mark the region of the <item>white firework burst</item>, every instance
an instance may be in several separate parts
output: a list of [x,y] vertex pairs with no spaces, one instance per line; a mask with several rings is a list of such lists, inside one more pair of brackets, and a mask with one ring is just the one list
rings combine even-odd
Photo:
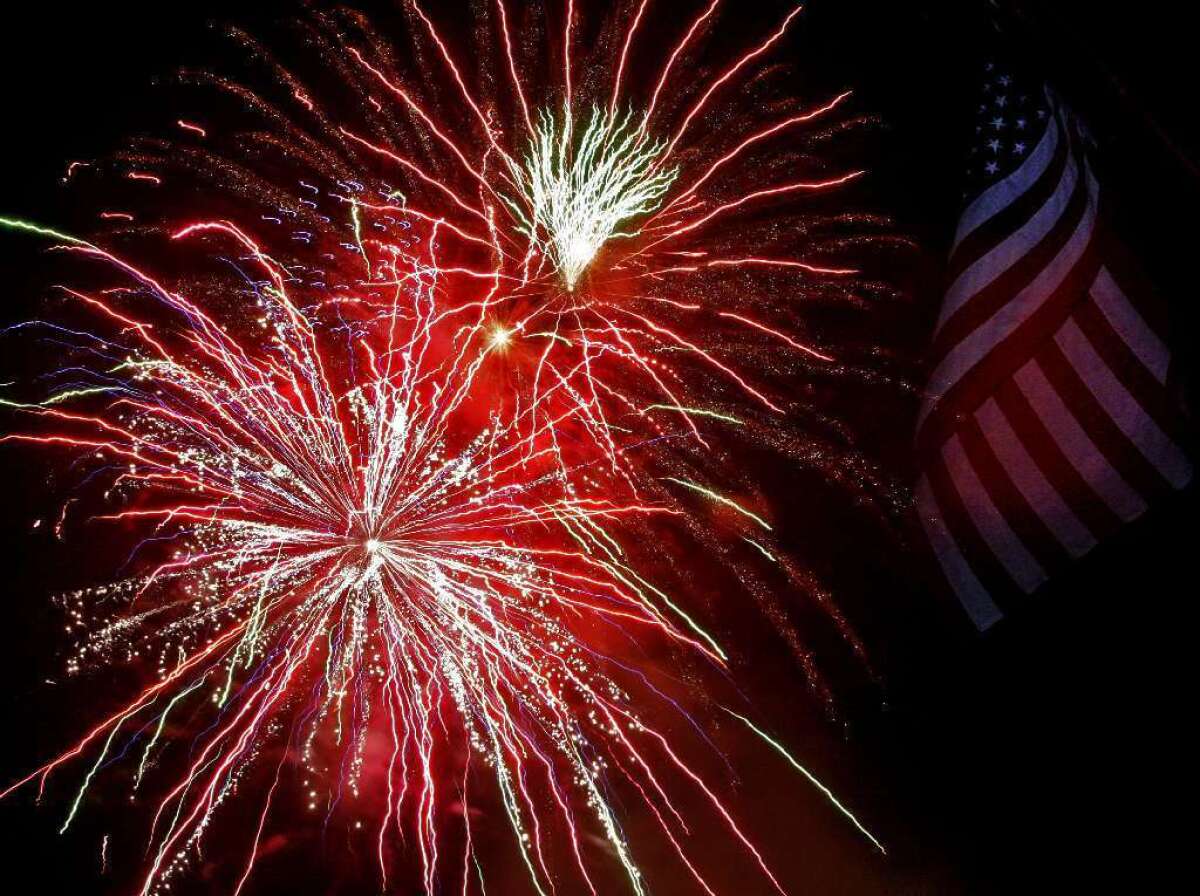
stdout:
[[632,112],[619,113],[593,108],[585,127],[578,132],[567,109],[560,119],[549,111],[543,111],[534,127],[524,159],[508,165],[520,199],[506,200],[520,222],[523,231],[556,268],[567,290],[572,292],[586,269],[609,240],[636,235],[622,228],[635,219],[655,210],[677,176],[677,169],[661,167],[666,144],[650,138],[641,123],[631,124]]

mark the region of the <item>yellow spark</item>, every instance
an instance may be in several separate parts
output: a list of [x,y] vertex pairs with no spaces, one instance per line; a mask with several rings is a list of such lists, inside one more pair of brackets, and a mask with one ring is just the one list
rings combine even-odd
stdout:
[[886,850],[880,842],[837,798],[828,787],[823,784],[788,752],[786,748],[763,731],[747,718],[729,709],[722,707],[729,714],[740,720],[756,734],[783,756],[792,766],[803,774],[818,790],[822,792],[830,803],[835,807],[865,836],[874,844],[881,854],[886,855]]
[[672,482],[697,492],[713,500],[730,507],[739,513],[749,518],[768,531],[772,531],[772,527],[761,517],[729,498],[698,484],[685,480],[672,477],[665,477],[666,481]]
[[681,413],[687,416],[693,415],[711,418],[737,425],[744,425],[744,421],[732,416],[707,409],[667,404],[654,404],[648,406],[645,410],[663,410]]

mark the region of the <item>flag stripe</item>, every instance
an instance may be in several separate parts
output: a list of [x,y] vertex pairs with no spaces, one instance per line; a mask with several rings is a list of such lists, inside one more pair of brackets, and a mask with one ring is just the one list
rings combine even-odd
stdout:
[[954,250],[975,230],[1024,194],[1043,174],[1053,158],[1059,142],[1060,133],[1057,128],[1049,127],[1045,131],[1036,148],[1017,170],[982,193],[967,209],[961,217],[954,242]]
[[966,269],[1030,220],[1058,189],[1067,166],[1076,155],[1071,150],[1071,140],[1067,138],[1068,131],[1064,129],[1052,159],[1034,184],[974,231],[955,248],[950,256],[947,271],[948,282],[953,283]]
[[1096,539],[1066,503],[1027,450],[997,403],[990,398],[975,415],[997,458],[1034,513],[1042,520],[1058,541],[1073,557],[1080,557],[1095,545]]
[[955,593],[978,629],[985,630],[1003,617],[1002,613],[963,555],[945,520],[933,494],[927,477],[921,476],[915,492],[916,505],[919,518],[941,568]]
[[964,418],[958,431],[966,457],[986,491],[992,503],[1016,536],[1034,558],[1047,576],[1052,576],[1070,561],[1070,556],[1057,542],[1050,530],[1032,509],[999,460],[994,446],[989,441],[975,418]]
[[[1079,163],[1064,151],[1061,157],[1046,175],[1043,183],[1026,197],[1008,207],[995,221],[995,228],[989,226],[951,258],[951,276],[956,279],[976,262],[986,262],[1007,235],[1022,229],[1059,193],[1065,180],[1075,188],[1066,192],[1068,199],[1064,205],[1056,206],[1061,212],[1050,229],[1045,231],[1041,238],[1024,243],[1026,254],[1019,265],[1010,267],[984,287],[962,301],[956,313],[940,316],[940,328],[935,331],[934,356],[939,358],[965,336],[984,323],[1016,293],[1028,286],[1065,244],[1084,211],[1087,198],[1084,179],[1069,173],[1072,166],[1078,171]],[[1064,137],[1064,147],[1069,141]]]
[[996,401],[1014,427],[1020,434],[1025,446],[1059,491],[1064,500],[1084,524],[1100,540],[1116,531],[1123,521],[1091,487],[1068,458],[1018,385],[1014,377],[996,390]]
[[1182,488],[1191,479],[1191,466],[1179,448],[1161,429],[1104,362],[1073,320],[1068,320],[1055,336],[1055,340],[1092,394],[1124,434],[1175,488]]
[[971,518],[978,532],[1015,582],[1027,593],[1032,591],[1047,577],[1041,565],[1017,536],[993,502],[986,488],[967,458],[958,434],[949,438],[943,449],[943,457],[952,482],[962,500],[965,511]]
[[930,376],[929,392],[918,420],[918,430],[936,403],[973,368],[1043,305],[1047,296],[1055,292],[1082,257],[1092,237],[1096,218],[1096,183],[1089,169],[1087,173],[1088,199],[1083,216],[1069,239],[1050,264],[1040,270],[1032,282],[992,315],[985,325],[977,327],[951,350]]
[[1016,382],[1045,427],[1068,460],[1088,484],[1122,520],[1128,522],[1143,513],[1147,505],[1113,467],[1084,429],[1047,378],[1041,366],[1035,361],[1031,361],[1016,374]]
[[1031,248],[1041,243],[1064,216],[1075,193],[1080,171],[1079,165],[1074,158],[1068,158],[1054,192],[1021,227],[1013,232],[992,250],[978,259],[961,273],[947,292],[935,331],[939,331],[951,316],[998,278],[1027,256]]
[[1071,318],[1080,329],[1096,352],[1159,427],[1165,431],[1171,429],[1175,414],[1171,405],[1169,393],[1151,372],[1141,362],[1113,327],[1093,299],[1088,295],[1074,309]]
[[963,498],[955,486],[943,456],[939,456],[927,466],[926,471],[931,489],[947,527],[952,533],[960,551],[978,579],[985,584],[994,603],[1002,610],[1024,597],[1025,593],[1017,585],[982,535],[967,509]]
[[1053,338],[1044,348],[1039,357],[1044,372],[1094,443],[1105,456],[1109,463],[1143,499],[1148,499],[1170,487],[1160,472],[1143,454],[1121,429],[1093,393],[1073,363]]
[[1167,347],[1130,302],[1107,268],[1102,268],[1090,291],[1090,295],[1115,331],[1142,363],[1160,383],[1165,384],[1170,357]]

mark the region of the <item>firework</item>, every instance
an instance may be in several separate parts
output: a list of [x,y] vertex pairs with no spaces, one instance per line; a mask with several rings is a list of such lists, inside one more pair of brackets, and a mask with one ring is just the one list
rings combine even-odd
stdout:
[[[577,12],[569,3],[562,29],[540,55],[561,60],[562,71],[537,79],[519,62],[509,14],[498,1],[496,26],[506,58],[497,71],[482,71],[473,86],[432,17],[417,3],[408,4],[415,31],[432,43],[430,64],[447,73],[458,109],[419,88],[429,73],[412,73],[379,42],[338,33],[371,102],[375,93],[399,106],[402,121],[378,123],[370,135],[332,122],[326,140],[356,154],[358,171],[388,166],[407,183],[402,206],[366,202],[363,212],[445,218],[476,273],[495,277],[478,299],[505,334],[511,364],[537,420],[567,405],[587,437],[616,462],[619,448],[612,431],[633,424],[636,436],[676,429],[704,444],[697,418],[711,418],[716,403],[779,419],[786,404],[730,358],[729,347],[770,340],[773,353],[795,352],[810,362],[833,364],[832,356],[796,338],[794,295],[809,293],[815,280],[853,276],[854,269],[786,254],[798,248],[783,226],[795,212],[781,201],[837,188],[859,177],[862,171],[841,171],[763,184],[791,160],[779,150],[778,136],[831,114],[848,97],[844,93],[809,109],[774,101],[775,119],[764,125],[756,107],[716,135],[704,115],[736,94],[737,81],[780,41],[800,10],[794,8],[765,40],[716,67],[705,84],[678,85],[683,64],[701,47],[718,11],[716,2],[700,9],[639,97],[623,78],[648,4],[642,3],[629,21],[610,23],[593,54],[584,58],[575,35]],[[750,292],[729,276],[771,274]],[[405,150],[416,138],[423,152]]]
[[[536,890],[548,885],[530,778],[543,773],[570,830],[576,831],[580,806],[588,806],[639,893],[642,881],[599,782],[614,762],[642,788],[662,789],[645,756],[652,742],[674,757],[667,740],[640,720],[624,689],[604,671],[579,633],[600,622],[647,629],[719,662],[715,644],[664,595],[626,566],[610,527],[624,516],[658,513],[660,508],[620,504],[567,487],[551,442],[531,457],[510,424],[497,423],[470,436],[458,416],[477,364],[429,362],[434,268],[413,267],[403,299],[387,316],[361,322],[356,341],[364,368],[345,386],[316,325],[293,304],[281,269],[232,224],[192,224],[175,236],[219,232],[247,250],[265,277],[258,307],[266,341],[237,340],[199,307],[101,248],[72,241],[68,249],[114,263],[173,312],[174,322],[141,320],[109,298],[72,291],[72,296],[121,328],[112,338],[92,337],[112,366],[60,376],[86,378],[22,410],[59,427],[51,434],[11,434],[5,439],[71,446],[122,465],[111,487],[124,506],[103,518],[151,520],[178,545],[170,557],[144,577],[73,596],[81,609],[99,599],[127,604],[127,612],[89,634],[77,663],[133,648],[155,651],[160,679],[39,775],[95,744],[100,746],[84,788],[126,729],[154,731],[141,749],[140,779],[169,717],[193,701],[211,700],[221,715],[178,784],[155,811],[156,842],[143,892],[154,892],[182,870],[214,813],[236,787],[242,767],[281,741],[281,763],[296,754],[310,777],[322,769],[322,738],[345,746],[343,786],[356,791],[372,720],[391,733],[388,805],[379,829],[381,868],[390,826],[414,810],[425,886],[432,893],[438,866],[439,767],[447,725],[491,768]],[[100,416],[59,408],[86,395],[107,398]],[[69,826],[84,792],[80,791],[63,826]],[[663,829],[674,839],[679,833],[665,816]]]
[[[66,297],[106,326],[82,328],[36,320],[71,352],[48,394],[2,401],[38,424],[3,439],[67,448],[87,461],[86,487],[63,508],[106,502],[96,519],[143,530],[146,573],[67,597],[84,637],[71,669],[153,657],[155,681],[61,756],[5,792],[90,756],[64,829],[114,755],[137,756],[133,787],[167,756],[170,722],[210,703],[213,714],[154,813],[143,893],[159,892],[185,871],[222,806],[243,788],[264,794],[234,890],[247,883],[291,767],[313,813],[331,813],[347,794],[382,789],[375,850],[385,886],[396,841],[408,830],[426,893],[457,882],[466,894],[479,872],[468,783],[485,768],[535,892],[550,893],[564,859],[593,894],[601,887],[586,832],[597,832],[633,893],[648,889],[611,794],[615,785],[641,809],[701,890],[714,892],[688,842],[683,800],[705,803],[776,891],[784,887],[672,731],[652,719],[664,708],[698,730],[684,705],[652,683],[607,632],[699,667],[725,670],[728,652],[675,585],[688,579],[664,542],[656,565],[649,547],[663,530],[730,564],[818,684],[809,656],[768,583],[809,584],[776,543],[770,515],[712,444],[740,438],[780,449],[796,406],[780,384],[798,370],[821,366],[831,378],[856,372],[804,337],[796,296],[843,293],[857,283],[853,269],[802,254],[791,202],[853,181],[861,171],[817,171],[802,177],[776,138],[835,112],[845,95],[805,109],[787,98],[739,113],[747,90],[772,94],[772,72],[755,72],[798,15],[794,9],[759,43],[684,81],[720,11],[716,0],[697,10],[660,59],[636,60],[648,0],[606,22],[590,54],[580,51],[580,11],[568,3],[557,29],[536,9],[522,23],[498,0],[477,28],[478,72],[469,72],[422,5],[406,4],[415,50],[403,61],[354,13],[319,13],[304,26],[354,100],[336,116],[291,72],[270,62],[289,111],[225,78],[187,73],[184,79],[215,86],[272,127],[235,135],[239,152],[217,152],[218,122],[175,122],[192,143],[145,141],[115,159],[127,182],[168,197],[172,180],[201,177],[258,214],[142,229],[135,213],[104,211],[110,240],[162,237],[210,250],[178,284],[131,263],[104,239],[83,240],[13,221],[120,275],[96,289],[66,288]],[[887,490],[868,463],[849,451],[822,457],[849,488],[868,495]],[[732,714],[807,776],[791,752],[743,715]],[[823,606],[858,655],[863,649],[833,604]],[[867,832],[823,786],[832,805]],[[654,74],[633,86],[632,67]]]
[[609,240],[634,236],[617,228],[654,210],[674,179],[676,171],[662,169],[659,162],[666,145],[649,143],[644,131],[630,127],[630,112],[620,119],[594,108],[581,135],[576,138],[569,110],[559,122],[547,111],[536,126],[525,160],[510,171],[520,199],[507,202],[534,250],[552,263],[568,293],[574,291],[577,281]]

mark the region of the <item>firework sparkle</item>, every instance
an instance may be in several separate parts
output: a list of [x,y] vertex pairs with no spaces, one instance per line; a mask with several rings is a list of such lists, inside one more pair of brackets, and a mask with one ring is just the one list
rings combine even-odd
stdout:
[[[243,789],[264,792],[234,892],[249,881],[287,769],[296,769],[315,814],[383,781],[374,852],[386,887],[397,840],[409,832],[424,892],[481,881],[467,783],[486,768],[534,892],[553,893],[563,857],[591,893],[600,890],[584,832],[597,831],[633,893],[649,890],[616,803],[637,803],[700,889],[714,893],[689,842],[684,800],[703,802],[775,891],[786,890],[709,778],[690,764],[675,732],[652,719],[664,710],[701,729],[680,701],[652,683],[608,632],[725,675],[730,655],[707,621],[637,547],[666,529],[715,556],[737,557],[738,576],[820,686],[807,653],[766,581],[807,582],[776,541],[769,510],[728,475],[714,442],[735,437],[778,448],[795,405],[740,346],[835,376],[858,373],[809,339],[792,297],[855,283],[854,268],[799,254],[789,227],[795,200],[837,189],[861,176],[858,170],[783,177],[775,137],[834,113],[846,94],[809,108],[775,103],[771,119],[709,115],[778,43],[800,11],[698,83],[679,74],[716,20],[718,0],[696,11],[641,92],[629,79],[648,0],[609,20],[592,53],[577,46],[580,11],[568,3],[558,36],[496,2],[479,43],[490,65],[474,80],[423,6],[408,2],[415,73],[355,13],[316,14],[306,27],[359,100],[358,114],[331,115],[314,91],[273,61],[275,79],[299,111],[291,114],[228,79],[187,72],[184,80],[216,87],[274,125],[243,158],[210,150],[219,119],[174,122],[195,144],[143,143],[116,159],[126,181],[151,191],[196,176],[223,187],[258,219],[207,218],[140,230],[132,213],[105,211],[100,219],[140,238],[165,236],[205,274],[177,284],[129,261],[100,237],[84,240],[22,221],[3,221],[116,275],[102,287],[61,291],[100,325],[83,330],[39,319],[24,328],[52,329],[72,355],[44,394],[2,401],[31,425],[2,439],[68,450],[89,465],[88,485],[64,504],[58,530],[72,507],[106,504],[91,520],[142,530],[145,573],[67,596],[84,635],[70,671],[153,657],[154,682],[56,759],[3,792],[46,781],[62,765],[91,757],[63,827],[71,825],[97,775],[117,756],[136,756],[135,790],[169,749],[171,720],[210,704],[214,721],[197,736],[178,780],[156,804],[142,893],[163,892],[189,868],[220,809]],[[879,841],[779,743],[746,716],[727,710],[799,771],[881,851]],[[879,476],[851,451],[837,469],[852,492],[884,493]],[[542,31],[562,67],[546,74],[528,60]],[[857,656],[864,649],[834,605],[823,608]],[[441,66],[453,100],[420,79]]]

